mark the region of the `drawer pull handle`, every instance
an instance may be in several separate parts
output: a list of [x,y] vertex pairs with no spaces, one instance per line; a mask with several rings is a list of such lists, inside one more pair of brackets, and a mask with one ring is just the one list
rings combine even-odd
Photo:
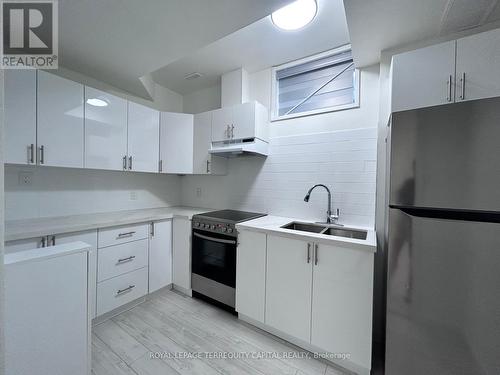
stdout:
[[131,232],[122,233],[118,234],[118,238],[128,237],[131,236],[136,233],[135,231],[131,231]]
[[134,256],[128,256],[130,257],[118,259],[117,264],[125,263],[126,262],[131,261],[136,257]]
[[135,287],[135,285],[131,285],[127,287],[127,288],[119,290],[116,292],[116,296],[118,296],[130,291]]

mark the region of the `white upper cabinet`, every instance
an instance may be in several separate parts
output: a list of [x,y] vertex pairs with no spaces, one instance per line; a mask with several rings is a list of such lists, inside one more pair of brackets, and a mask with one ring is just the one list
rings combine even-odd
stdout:
[[83,85],[57,76],[43,71],[38,71],[37,119],[38,162],[42,165],[65,167],[83,167],[84,153],[84,130]]
[[4,98],[5,140],[5,162],[19,164],[36,164],[36,70],[4,70]]
[[155,110],[129,101],[128,106],[128,169],[133,171],[150,172],[158,172],[159,168],[159,112]]
[[438,105],[449,103],[454,101],[455,71],[455,53],[456,41],[452,41],[400,54],[394,56],[392,63],[392,112]]
[[223,108],[213,111],[212,126],[212,142],[218,142],[231,140],[233,141],[251,138],[258,138],[267,142],[269,137],[268,132],[268,113],[266,108],[260,103],[254,101]]
[[212,141],[216,142],[228,140],[230,139],[231,132],[231,128],[233,121],[233,114],[232,107],[225,107],[212,111]]
[[266,301],[265,308],[265,324],[307,342],[310,342],[311,312],[312,264],[311,256],[313,244],[305,241],[276,236],[267,235]]
[[[500,96],[500,29],[494,30],[474,35],[457,40],[457,66],[456,64],[457,84],[456,101],[469,100]],[[463,83],[465,78],[465,87]]]
[[116,170],[123,170],[128,165],[127,160],[127,101],[99,90],[88,87],[85,88],[85,168]]
[[160,164],[162,173],[185,174],[192,174],[193,168],[193,115],[180,113],[161,112],[160,117]]
[[193,155],[193,174],[205,174],[222,175],[227,173],[227,159],[225,158],[214,156],[209,153],[211,146],[212,116],[212,112],[206,112],[194,115],[193,124],[194,128]]
[[371,366],[372,320],[373,278],[373,254],[347,246],[335,245],[336,246],[321,244],[314,244],[313,265],[313,286],[311,332],[311,344],[328,352],[335,353],[350,353],[350,361],[368,370]]

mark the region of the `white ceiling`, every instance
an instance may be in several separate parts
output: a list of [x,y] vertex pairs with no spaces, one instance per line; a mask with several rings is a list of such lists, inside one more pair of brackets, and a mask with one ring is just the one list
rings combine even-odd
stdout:
[[[295,31],[281,31],[272,24],[270,17],[266,17],[215,42],[152,73],[153,80],[159,84],[182,94],[189,93],[212,85],[218,82],[220,75],[241,67],[252,73],[259,70],[320,52],[349,43],[349,38],[342,0],[318,0],[318,13],[314,21],[301,30]],[[185,81],[184,76],[193,72],[202,72],[203,77]]]
[[386,50],[417,42],[441,37],[464,30],[484,25],[500,20],[500,7],[499,0],[357,0],[344,0],[346,14],[351,40],[355,62],[358,67],[363,67],[379,62],[380,58],[380,52]]
[[59,0],[59,41],[60,65],[86,75],[142,97],[149,98],[149,95],[139,78],[188,54],[244,27],[262,18],[290,2],[290,0],[152,0],[145,1],[134,0]]

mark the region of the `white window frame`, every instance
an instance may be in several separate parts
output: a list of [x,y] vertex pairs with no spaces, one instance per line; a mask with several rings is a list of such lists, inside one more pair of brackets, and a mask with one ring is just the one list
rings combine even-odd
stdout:
[[338,106],[329,107],[308,111],[298,113],[294,113],[286,115],[279,115],[278,100],[278,82],[276,78],[277,72],[283,69],[306,63],[319,59],[351,50],[351,45],[349,44],[314,55],[273,67],[271,73],[272,86],[271,91],[271,122],[301,117],[314,115],[345,110],[348,109],[359,108],[360,104],[360,73],[359,69],[355,69],[353,86],[354,90],[354,102],[349,104]]

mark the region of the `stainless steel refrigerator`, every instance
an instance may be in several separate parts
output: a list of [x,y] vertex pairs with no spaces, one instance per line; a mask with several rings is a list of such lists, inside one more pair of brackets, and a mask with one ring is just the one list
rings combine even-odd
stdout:
[[389,140],[390,144],[389,232],[387,274],[386,375],[461,375],[500,374],[500,97],[393,113]]

